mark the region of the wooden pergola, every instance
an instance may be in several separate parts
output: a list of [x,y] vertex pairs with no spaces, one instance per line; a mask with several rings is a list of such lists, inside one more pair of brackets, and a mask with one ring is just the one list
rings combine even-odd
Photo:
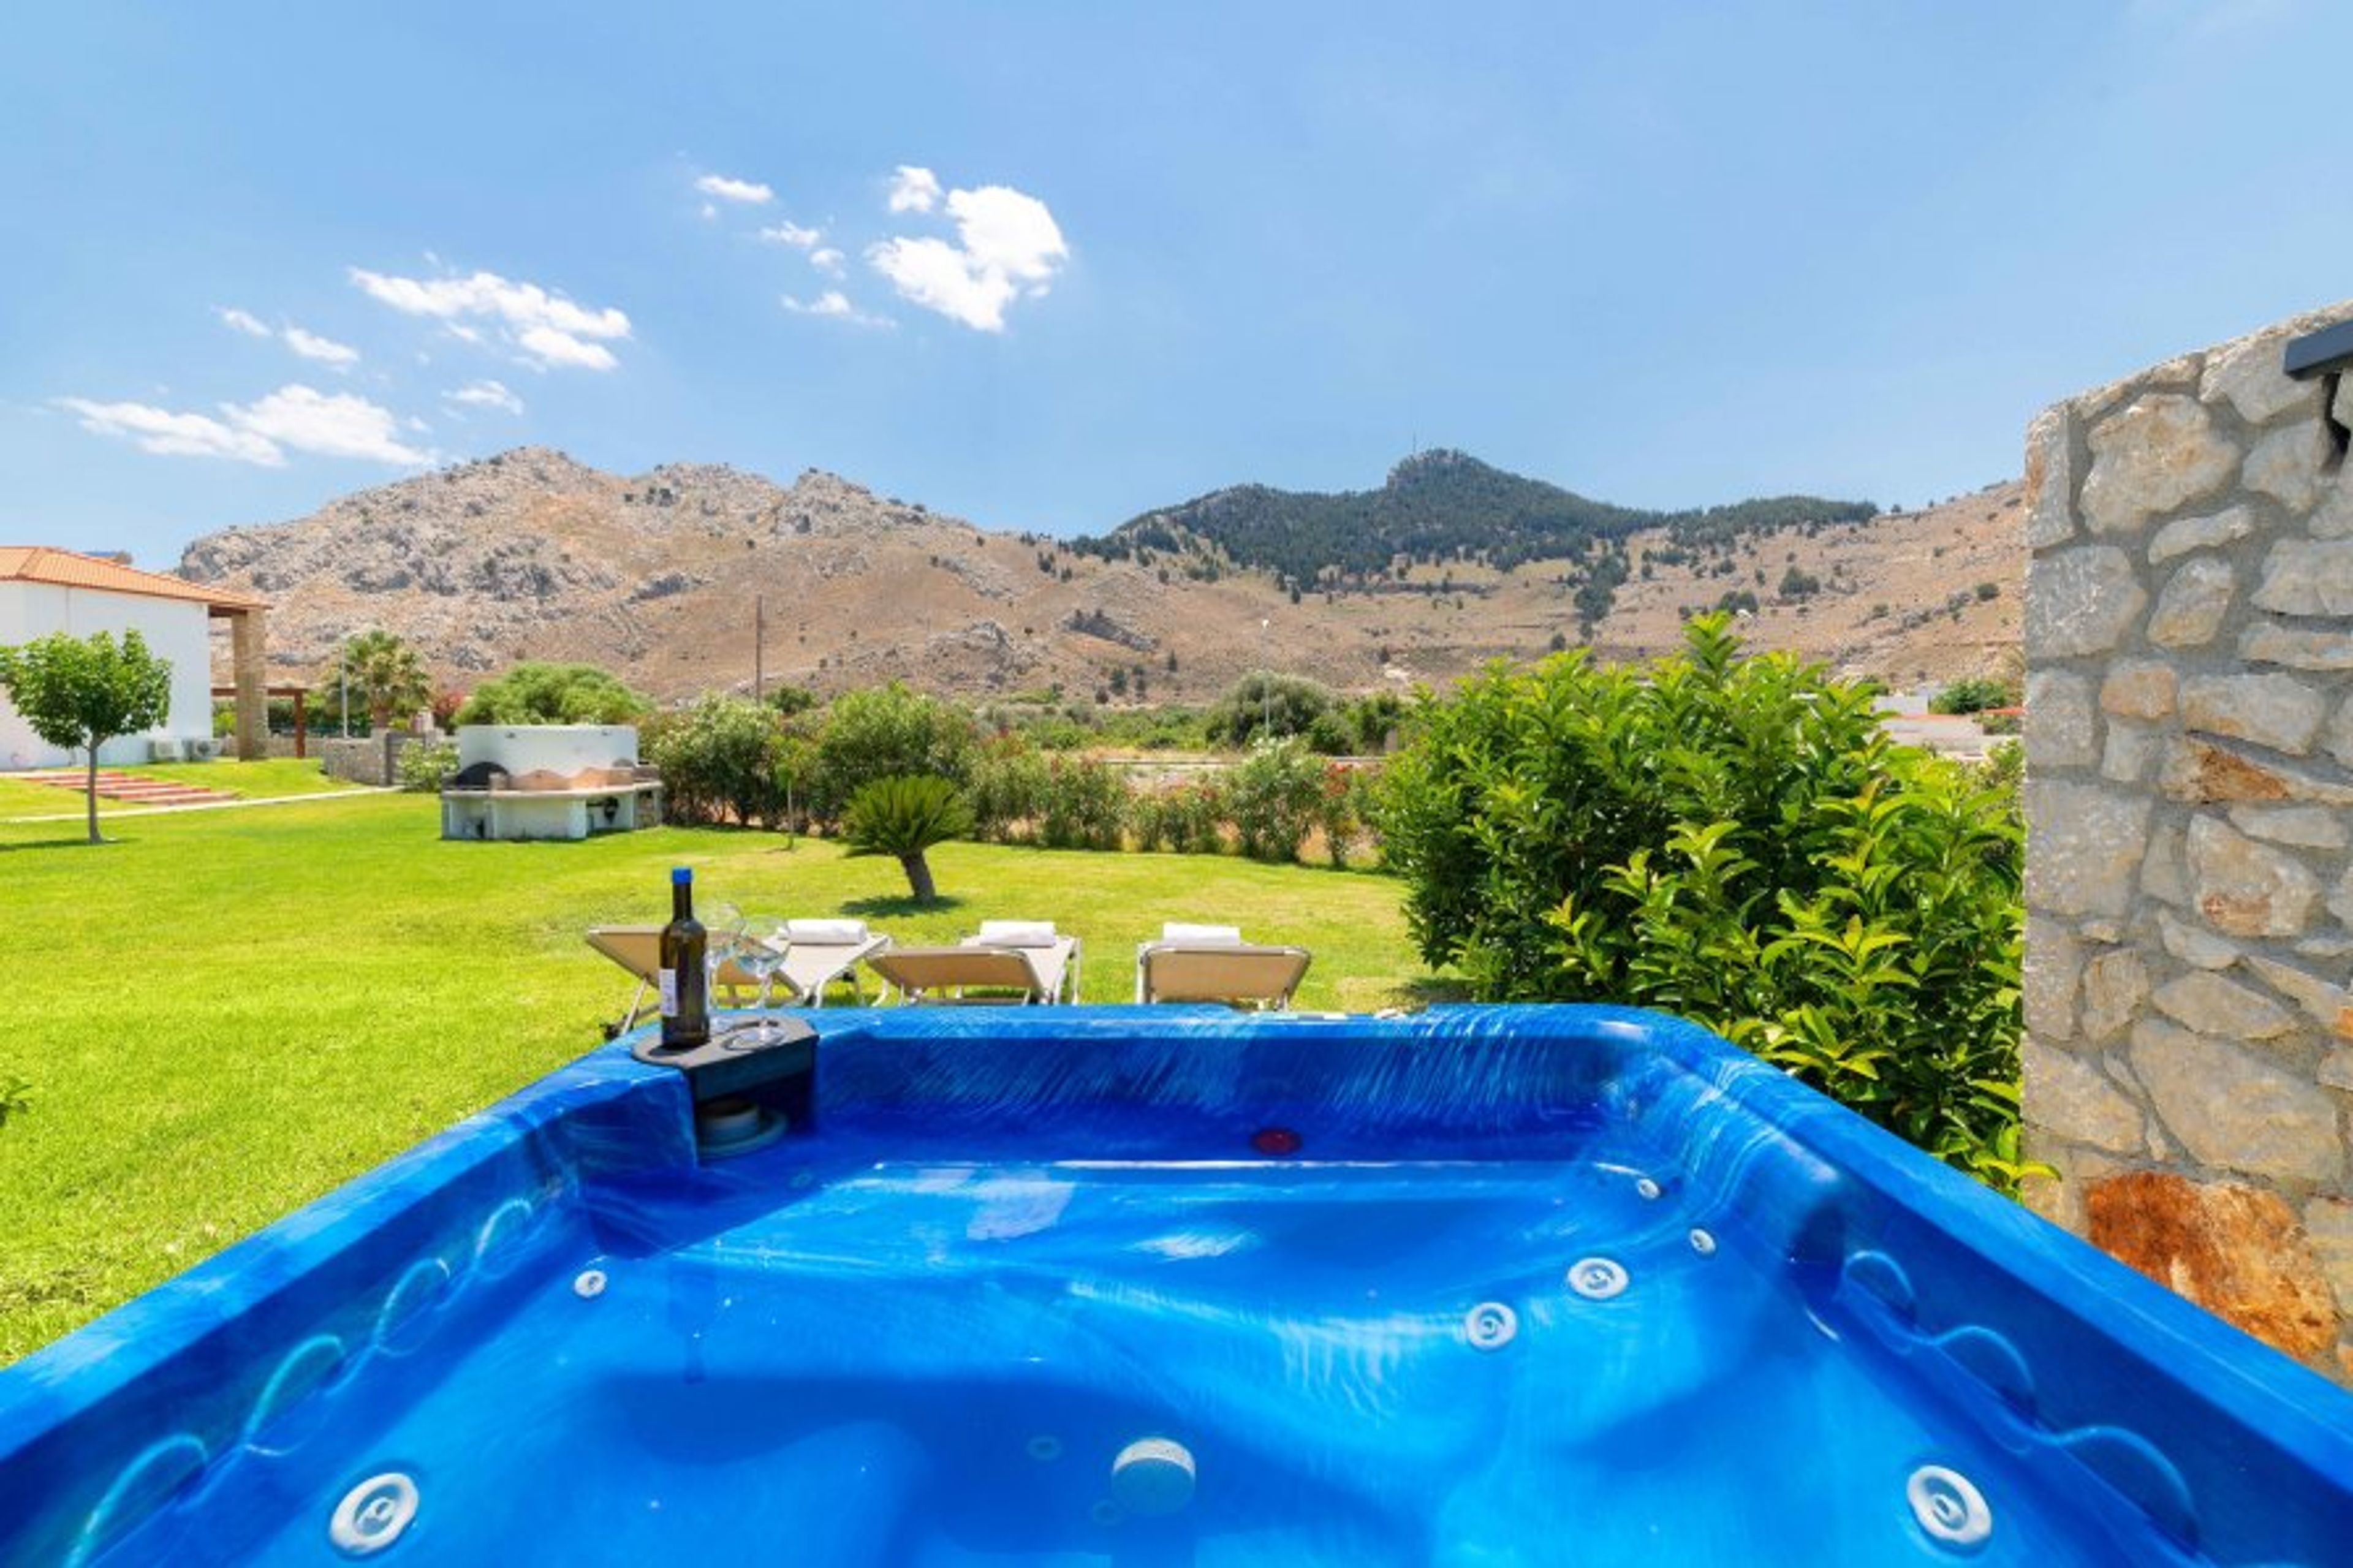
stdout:
[[[267,699],[291,698],[293,708],[295,757],[299,760],[307,757],[307,729],[306,702],[309,688],[301,685],[265,685],[260,690]],[[240,687],[216,685],[211,688],[211,694],[216,700],[234,700],[239,696]],[[266,732],[267,723],[265,711],[264,729]]]

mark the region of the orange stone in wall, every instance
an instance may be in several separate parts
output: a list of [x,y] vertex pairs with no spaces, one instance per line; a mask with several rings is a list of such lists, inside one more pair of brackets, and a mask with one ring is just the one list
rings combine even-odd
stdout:
[[2102,1250],[2299,1361],[2319,1355],[2337,1344],[2339,1324],[2331,1294],[2292,1210],[2274,1193],[2231,1184],[2200,1184],[2166,1173],[2137,1172],[2099,1178],[2089,1184],[2084,1196],[2090,1240]]

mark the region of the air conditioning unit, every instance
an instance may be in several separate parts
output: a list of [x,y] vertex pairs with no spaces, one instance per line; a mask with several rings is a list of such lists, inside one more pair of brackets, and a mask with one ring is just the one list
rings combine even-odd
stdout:
[[221,755],[222,742],[217,738],[206,737],[188,740],[184,744],[185,753],[188,761],[200,762],[216,760]]
[[181,761],[183,754],[183,742],[176,739],[153,739],[149,743],[150,760],[156,763],[168,763]]

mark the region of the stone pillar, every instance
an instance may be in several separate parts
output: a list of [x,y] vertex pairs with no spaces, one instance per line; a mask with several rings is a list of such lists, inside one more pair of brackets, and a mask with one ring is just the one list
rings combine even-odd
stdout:
[[2038,1210],[2294,1357],[2353,1384],[2353,481],[2344,457],[2353,379],[2290,381],[2281,368],[2286,340],[2353,315],[2351,302],[2158,367],[2051,408],[2029,430],[2025,816],[2028,823],[2024,1083],[2029,1152],[2059,1172],[2029,1190]]
[[241,761],[259,760],[268,757],[265,632],[266,613],[257,606],[231,616],[233,674],[235,689],[237,756]]

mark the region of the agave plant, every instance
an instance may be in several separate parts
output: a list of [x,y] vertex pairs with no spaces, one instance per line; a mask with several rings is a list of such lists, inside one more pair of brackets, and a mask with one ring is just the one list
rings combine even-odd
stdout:
[[932,902],[938,895],[924,853],[932,846],[970,835],[974,826],[973,813],[955,785],[947,778],[934,774],[900,774],[875,780],[860,788],[851,799],[845,815],[845,833],[854,855],[888,854],[898,858],[917,902]]

